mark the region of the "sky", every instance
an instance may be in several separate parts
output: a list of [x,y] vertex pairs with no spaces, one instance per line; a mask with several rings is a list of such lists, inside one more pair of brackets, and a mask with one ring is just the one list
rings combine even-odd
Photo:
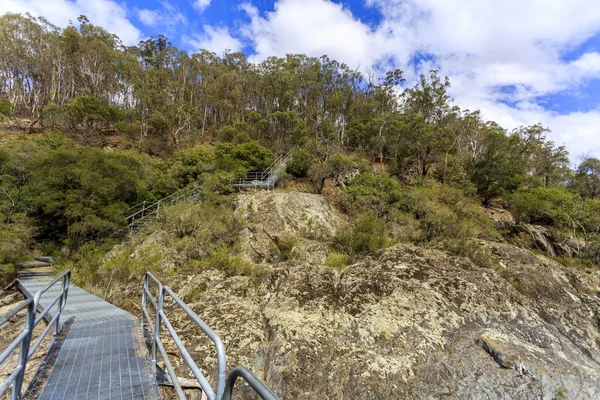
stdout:
[[1,0],[0,14],[7,12],[30,13],[35,16],[42,15],[58,26],[66,26],[83,13],[92,22],[119,36],[125,44],[131,45],[156,34],[166,35],[173,44],[190,52],[203,48],[221,54],[225,49],[247,53],[251,61],[258,62],[272,55],[282,56],[288,53],[302,53],[312,56],[327,55],[352,67],[378,74],[393,68],[403,69],[408,86],[414,85],[419,74],[435,69],[452,80],[451,94],[456,104],[463,108],[481,111],[484,118],[495,121],[507,129],[539,123],[552,130],[548,137],[558,145],[566,145],[574,165],[584,156],[600,157],[600,1],[594,0],[261,0]]

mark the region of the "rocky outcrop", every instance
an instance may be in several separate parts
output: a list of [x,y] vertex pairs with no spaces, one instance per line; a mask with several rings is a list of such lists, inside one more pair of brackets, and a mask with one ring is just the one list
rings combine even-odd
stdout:
[[[285,399],[328,398],[332,399],[491,398],[552,399],[556,394],[567,393],[569,398],[595,399],[600,397],[600,304],[597,278],[568,270],[554,261],[507,244],[483,243],[498,257],[501,266],[496,270],[477,268],[467,259],[409,245],[401,245],[339,271],[302,262],[289,262],[273,266],[262,278],[228,277],[215,270],[201,272],[177,289],[182,296],[193,303],[192,308],[221,335],[229,352],[228,365],[247,364]],[[195,350],[196,359],[212,361],[211,350],[207,342],[187,337]],[[520,358],[527,374],[519,373],[513,366]]]
[[511,213],[505,209],[489,207],[486,209],[493,220],[497,228],[507,231],[518,237],[520,242],[523,246],[542,251],[551,257],[562,256],[574,256],[582,250],[585,245],[583,240],[571,236],[567,236],[554,229],[544,226],[522,223],[517,223]]
[[328,247],[324,242],[333,236],[342,221],[332,209],[323,196],[306,193],[265,192],[242,192],[238,198],[237,213],[247,221],[247,227],[242,233],[242,253],[246,258],[259,263],[276,261],[280,259],[281,245],[285,242],[293,242],[294,258],[301,259],[311,264],[323,264],[328,253]]

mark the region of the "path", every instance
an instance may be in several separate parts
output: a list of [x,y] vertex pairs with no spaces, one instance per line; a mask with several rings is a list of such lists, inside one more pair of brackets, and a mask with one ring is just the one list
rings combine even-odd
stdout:
[[[157,383],[151,369],[151,363],[145,347],[139,323],[134,316],[74,285],[69,286],[67,304],[61,316],[61,322],[68,331],[67,335],[54,362],[54,364],[38,399],[43,400],[78,399],[160,399]],[[43,279],[18,280],[21,290],[28,295],[33,295],[51,281]],[[55,285],[52,289],[45,293],[41,302],[42,307],[47,306],[46,301],[51,300],[59,294],[60,285]]]

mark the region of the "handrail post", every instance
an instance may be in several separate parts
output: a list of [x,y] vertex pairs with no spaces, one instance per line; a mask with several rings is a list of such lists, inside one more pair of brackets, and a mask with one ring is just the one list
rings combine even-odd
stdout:
[[53,336],[56,336],[60,331],[60,320],[61,314],[63,310],[66,305],[66,299],[68,291],[70,276],[70,272],[64,275],[62,280],[61,287],[61,293],[57,307],[57,316]]
[[[146,273],[144,276],[144,281],[142,293],[142,310],[146,310],[146,291],[148,288],[148,281],[149,277]],[[141,325],[142,333],[144,333],[144,312],[142,312],[141,315]]]
[[21,368],[14,382],[11,396],[11,400],[19,400],[21,397],[21,392],[28,360],[29,353],[29,349],[31,342],[34,327],[36,311],[36,306],[34,301],[31,301],[28,306],[25,325],[28,332],[26,336],[21,343],[19,357],[17,366]]
[[157,348],[157,343],[159,339],[160,333],[160,327],[162,322],[161,319],[161,312],[163,308],[164,300],[164,289],[161,283],[159,286],[159,296],[156,313],[155,328],[154,326],[152,349],[152,356],[154,372],[156,375],[157,369],[157,358],[156,354]]

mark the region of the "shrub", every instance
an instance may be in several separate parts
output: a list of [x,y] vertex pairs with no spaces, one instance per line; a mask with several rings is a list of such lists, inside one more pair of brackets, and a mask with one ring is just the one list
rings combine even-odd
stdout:
[[373,214],[366,214],[358,217],[354,225],[351,229],[340,229],[333,239],[333,244],[334,248],[352,257],[373,252],[387,246],[390,242],[386,234],[386,225],[384,221]]
[[576,199],[577,195],[565,188],[543,187],[530,189],[526,188],[519,190],[513,194],[510,204],[510,209],[517,222],[524,222],[536,224],[553,226],[558,228],[565,227],[569,221],[569,209],[571,209]]
[[115,109],[107,104],[103,103],[95,97],[89,96],[78,96],[63,106],[62,113],[68,125],[72,128],[76,128],[82,126],[91,129],[96,128],[100,125],[106,125],[115,121],[118,113]]
[[471,239],[459,239],[457,240],[447,240],[442,243],[442,249],[457,255],[469,258],[475,265],[481,268],[493,269],[498,270],[500,267],[500,263],[497,257],[493,255],[491,251],[486,247],[482,245],[475,240]]
[[250,261],[245,259],[239,255],[232,255],[232,249],[225,245],[221,245],[219,248],[210,254],[207,260],[207,265],[211,268],[219,269],[225,272],[229,275],[241,275],[257,277],[263,275],[265,271],[265,268]]
[[340,269],[346,266],[350,263],[351,260],[349,255],[337,252],[333,252],[329,253],[324,264],[331,267]]
[[293,250],[297,243],[298,243],[299,239],[297,236],[289,235],[276,241],[276,245],[278,249],[279,253],[279,258],[283,261],[291,259]]
[[215,170],[216,157],[214,147],[205,145],[200,145],[195,147],[177,152],[164,163],[168,173],[177,183],[180,188],[184,187],[190,183],[199,180],[203,173]]
[[428,242],[446,239],[454,240],[478,237],[497,238],[498,234],[489,215],[483,210],[477,202],[466,197],[460,189],[427,180],[421,187],[414,188],[409,193],[411,208],[410,212],[419,223],[421,234],[420,241]]
[[375,174],[369,173],[361,173],[349,183],[348,189],[345,193],[344,198],[344,207],[352,213],[365,213],[374,212],[380,218],[387,216],[392,210],[397,209],[408,210],[408,198],[406,193],[397,180],[386,173]]
[[313,157],[306,150],[302,149],[302,150],[295,152],[292,157],[287,163],[286,167],[286,171],[290,174],[296,177],[306,177],[314,161]]
[[5,116],[9,116],[11,115],[13,110],[12,103],[8,101],[0,101],[0,114]]

